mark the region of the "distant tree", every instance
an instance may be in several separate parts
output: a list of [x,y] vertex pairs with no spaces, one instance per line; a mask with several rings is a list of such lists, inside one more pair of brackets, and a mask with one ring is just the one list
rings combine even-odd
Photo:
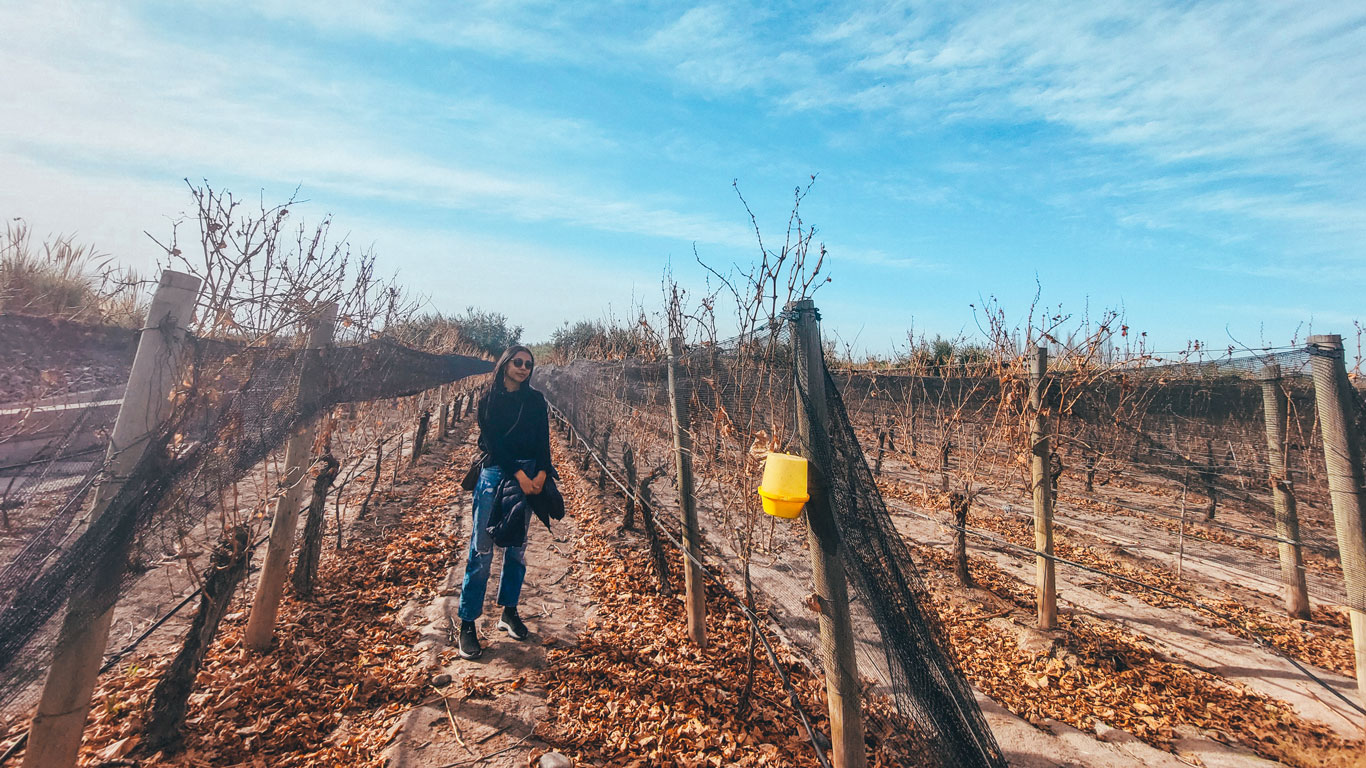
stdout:
[[455,350],[485,354],[496,358],[509,346],[519,343],[523,330],[522,326],[510,326],[506,316],[500,313],[480,310],[470,305],[462,315],[451,316],[435,313],[421,315],[403,324],[396,334],[404,343],[420,348],[443,352]]
[[569,360],[577,358],[614,359],[657,353],[660,343],[643,314],[634,326],[627,326],[608,321],[581,320],[571,324],[567,321],[552,333],[549,346],[557,360]]
[[523,327],[519,325],[513,326],[508,324],[508,318],[502,313],[479,310],[470,305],[464,314],[451,319],[459,333],[468,344],[495,357],[499,355],[510,346],[520,343]]

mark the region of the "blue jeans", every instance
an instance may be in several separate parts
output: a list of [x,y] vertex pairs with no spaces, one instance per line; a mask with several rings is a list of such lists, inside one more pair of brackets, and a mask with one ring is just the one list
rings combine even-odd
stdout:
[[[482,614],[487,584],[491,572],[494,544],[487,527],[496,489],[502,479],[502,470],[496,466],[482,469],[474,494],[473,503],[473,528],[458,608],[458,616],[464,621],[474,621]],[[497,603],[502,606],[517,607],[526,571],[525,546],[505,548]]]

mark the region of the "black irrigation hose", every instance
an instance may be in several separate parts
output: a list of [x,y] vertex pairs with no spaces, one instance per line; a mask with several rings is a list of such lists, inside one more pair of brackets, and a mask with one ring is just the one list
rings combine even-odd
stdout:
[[[706,578],[718,587],[721,593],[732,601],[751,624],[756,635],[763,645],[770,664],[778,675],[789,697],[791,704],[798,714],[817,757],[823,768],[831,768],[810,721],[801,704],[797,693],[764,633],[759,618],[717,575],[713,573],[699,560],[693,557],[669,531],[657,523],[657,516],[650,515],[655,527],[666,539],[673,546],[695,565]],[[649,506],[634,491],[621,482],[604,461],[579,433],[562,411],[552,405],[548,405],[557,417],[571,427],[575,437],[608,477],[627,495],[643,506]]]
[[1132,584],[1181,601],[1197,609],[1202,610],[1232,626],[1246,631],[1253,642],[1289,662],[1311,680],[1330,692],[1360,714],[1366,715],[1366,709],[1357,704],[1309,670],[1295,659],[1266,641],[1257,633],[1249,629],[1232,616],[1208,605],[1197,599],[1154,586],[1126,576],[1111,573],[1055,555],[1049,554],[1015,543],[991,533],[942,521],[931,515],[898,504],[898,509],[956,531],[964,532],[995,543],[1009,549],[1014,549],[1098,575]]

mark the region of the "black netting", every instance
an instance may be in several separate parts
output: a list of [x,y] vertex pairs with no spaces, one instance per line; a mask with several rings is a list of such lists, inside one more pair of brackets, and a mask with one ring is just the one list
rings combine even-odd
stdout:
[[[1158,643],[1184,644],[1177,633],[1220,638],[1218,673],[1262,695],[1287,698],[1295,706],[1329,706],[1332,718],[1358,718],[1348,610],[1360,610],[1360,513],[1366,409],[1357,377],[1347,375],[1338,353],[1300,347],[1250,353],[1119,360],[1053,344],[1043,387],[1042,421],[1050,437],[1043,478],[1054,500],[1050,559],[1057,571],[1059,602]],[[1025,355],[1003,353],[906,369],[842,369],[826,378],[829,433],[815,440],[814,462],[829,467],[828,481],[850,583],[859,673],[873,681],[872,692],[894,697],[923,753],[948,765],[1001,764],[1001,753],[946,645],[921,569],[944,568],[944,551],[964,546],[963,574],[982,567],[1026,588],[1034,584],[1038,556],[1030,459],[1032,415]],[[806,609],[812,584],[805,529],[763,516],[755,492],[767,451],[802,452],[797,436],[800,401],[792,382],[797,362],[792,335],[785,325],[743,338],[695,344],[678,361],[680,388],[690,401],[696,492],[707,560],[750,582],[780,632],[822,664],[817,617]],[[543,366],[539,380],[583,441],[620,473],[673,476],[666,362],[661,358]],[[1292,694],[1255,670],[1270,668],[1301,682]],[[1328,403],[1314,379],[1332,377],[1344,404]],[[665,480],[651,490],[667,510],[677,499]],[[659,524],[676,531],[678,522],[665,515]]]
[[[948,641],[931,607],[933,603],[907,545],[889,515],[832,376],[824,369],[817,374],[825,379],[827,432],[813,434],[814,464],[827,467],[831,501],[842,544],[842,553],[850,579],[880,632],[893,692],[901,711],[916,724],[916,734],[928,754],[945,756],[945,765],[972,766],[1005,766],[1005,760],[966,680],[948,653]],[[806,393],[799,387],[805,407],[811,410]],[[813,425],[823,422],[813,417]]]
[[[74,594],[82,598],[65,620],[78,625],[89,622],[112,606],[145,569],[138,564],[175,548],[197,524],[212,531],[214,512],[232,508],[237,482],[251,472],[271,476],[267,460],[292,433],[341,404],[405,397],[493,369],[490,362],[465,356],[431,354],[407,348],[385,339],[315,350],[250,345],[215,339],[186,337],[157,362],[175,372],[170,419],[152,437],[137,463],[120,477],[110,477],[103,453],[123,392],[117,389],[70,391],[13,401],[0,409],[0,446],[9,463],[0,470],[7,524],[19,545],[5,550],[0,593],[0,704],[24,694],[48,663],[55,615]],[[128,373],[115,362],[110,378]],[[33,381],[12,390],[34,392]]]
[[[800,453],[797,415],[803,405],[795,389],[796,350],[789,325],[785,323],[754,335],[691,347],[677,362],[680,394],[689,404],[698,515],[708,566],[729,571],[738,583],[752,585],[758,603],[786,637],[815,659],[821,655],[818,615],[806,607],[812,590],[806,526],[763,515],[757,493],[765,455],[771,451]],[[873,682],[875,695],[890,695],[910,725],[906,732],[924,765],[1004,765],[971,691],[947,655],[909,551],[892,524],[846,416],[836,387],[828,387],[833,432],[818,442],[828,448],[812,461],[831,467],[832,502],[845,540],[845,563],[856,595],[852,607],[859,673]],[[564,366],[541,366],[537,382],[579,435],[619,475],[649,487],[642,497],[656,499],[661,509],[677,509],[676,490],[665,481],[649,486],[654,477],[673,477],[672,424],[669,408],[667,364],[662,358],[621,361],[576,361]],[[680,527],[673,514],[656,521],[673,533]]]

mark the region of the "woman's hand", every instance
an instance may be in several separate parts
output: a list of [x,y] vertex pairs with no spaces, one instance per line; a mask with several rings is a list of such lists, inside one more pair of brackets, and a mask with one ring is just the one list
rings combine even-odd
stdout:
[[531,493],[534,494],[538,494],[542,492],[548,474],[544,471],[540,471],[532,481],[534,489]]
[[524,471],[518,470],[515,476],[524,495],[534,495],[540,492],[540,488],[532,479],[528,477]]

